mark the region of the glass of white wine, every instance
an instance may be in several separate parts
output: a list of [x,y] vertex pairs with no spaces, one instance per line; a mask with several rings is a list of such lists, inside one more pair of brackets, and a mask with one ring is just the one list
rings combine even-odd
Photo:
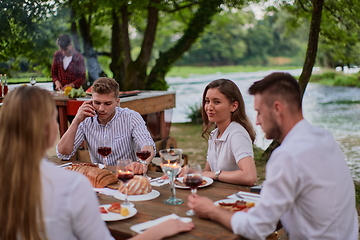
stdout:
[[35,77],[31,77],[30,79],[30,83],[33,87],[36,83],[36,81]]
[[164,201],[165,204],[172,205],[178,205],[184,202],[182,199],[176,198],[176,192],[174,182],[175,178],[180,171],[181,167],[182,151],[181,149],[164,149],[159,151],[159,153],[161,160],[161,167],[164,173],[169,177],[169,181],[171,190],[171,194],[170,198]]

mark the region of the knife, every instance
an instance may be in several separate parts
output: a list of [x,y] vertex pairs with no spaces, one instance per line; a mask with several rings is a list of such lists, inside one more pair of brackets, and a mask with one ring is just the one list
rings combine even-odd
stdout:
[[62,168],[69,166],[73,164],[72,162],[70,162],[60,165],[56,166]]

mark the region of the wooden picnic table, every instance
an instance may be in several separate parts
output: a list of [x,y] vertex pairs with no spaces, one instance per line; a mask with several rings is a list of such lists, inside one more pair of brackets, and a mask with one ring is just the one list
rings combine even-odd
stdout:
[[[165,115],[164,111],[175,107],[175,91],[143,91],[134,96],[120,98],[120,106],[124,108],[129,108],[141,114],[147,123],[149,129],[155,140],[160,140],[165,139],[169,136],[168,124],[165,120]],[[60,136],[62,136],[66,131],[68,127],[68,115],[72,116],[76,114],[77,110],[84,101],[91,100],[91,98],[82,98],[70,99],[66,96],[57,94],[54,94],[54,99],[59,111],[59,124]]]
[[[184,203],[174,206],[164,204],[163,201],[170,197],[170,186],[168,184],[158,187],[153,187],[153,189],[160,192],[160,196],[154,199],[145,201],[133,201],[137,210],[137,214],[131,218],[119,221],[107,222],[107,225],[112,234],[117,240],[130,238],[138,233],[132,231],[130,227],[136,224],[152,220],[174,213],[181,217],[188,217],[185,212],[190,209],[187,206],[187,197],[190,193],[190,189],[176,189],[176,196],[179,198],[184,200]],[[171,239],[195,239],[217,239],[225,240],[246,239],[233,233],[228,229],[216,222],[209,220],[201,219],[196,216],[192,216],[193,223],[195,224],[195,228],[189,232],[184,232],[170,238]],[[206,196],[215,201],[224,199],[235,192],[242,191],[246,191],[250,192],[250,187],[242,186],[214,181],[212,185],[198,189],[198,195]],[[113,197],[97,193],[100,204],[109,204],[115,202],[121,202],[124,200],[119,200]],[[282,229],[280,230],[277,236],[275,234],[269,239],[274,240],[287,239]],[[152,177],[158,177],[163,174],[160,172],[148,171],[148,175]],[[108,169],[114,171],[116,170],[114,166],[108,166]],[[67,162],[58,160],[55,163],[60,164]]]

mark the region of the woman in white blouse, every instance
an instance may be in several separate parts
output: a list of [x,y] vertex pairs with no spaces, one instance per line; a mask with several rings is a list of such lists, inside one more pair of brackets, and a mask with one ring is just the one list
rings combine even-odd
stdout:
[[[59,240],[76,240],[80,239],[93,240],[108,240],[113,239],[105,223],[101,218],[99,210],[99,203],[88,179],[81,174],[59,168],[47,161],[44,157],[47,149],[53,146],[58,132],[57,113],[53,99],[48,91],[36,87],[22,86],[12,91],[5,97],[0,113],[0,210],[1,214],[0,223],[0,239]],[[189,231],[194,227],[193,223],[183,223],[178,220],[171,220],[148,229],[142,234],[137,235],[132,239],[159,239],[170,236],[182,231]]]
[[253,142],[255,139],[255,132],[249,119],[246,115],[244,101],[240,91],[236,84],[230,80],[226,79],[219,79],[213,81],[207,85],[203,93],[202,106],[203,130],[202,136],[208,140],[208,145],[207,160],[203,175],[214,179],[220,181],[236,184],[253,186],[257,179],[256,169],[253,157]]

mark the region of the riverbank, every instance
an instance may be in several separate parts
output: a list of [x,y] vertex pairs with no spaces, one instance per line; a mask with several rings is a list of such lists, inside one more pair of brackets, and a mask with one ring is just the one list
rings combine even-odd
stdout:
[[329,86],[339,86],[352,87],[356,87],[360,88],[360,72],[354,73],[345,73],[340,71],[336,71],[331,69],[322,69],[320,73],[312,75],[310,81],[314,83],[318,83]]

